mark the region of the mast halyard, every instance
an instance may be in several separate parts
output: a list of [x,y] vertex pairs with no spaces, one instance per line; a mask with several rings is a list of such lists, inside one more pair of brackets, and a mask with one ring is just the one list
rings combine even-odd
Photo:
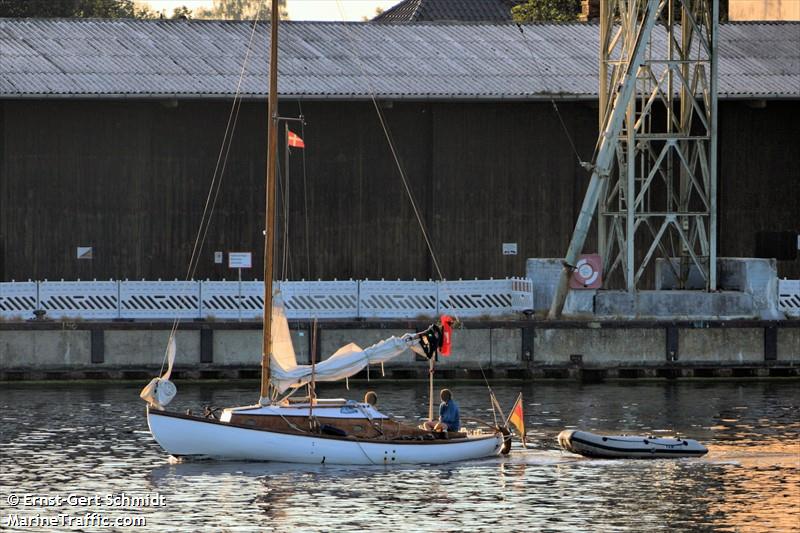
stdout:
[[270,58],[269,81],[268,110],[268,145],[266,162],[267,166],[266,179],[265,235],[264,250],[264,290],[262,367],[260,395],[260,401],[262,405],[270,403],[270,367],[272,348],[271,323],[272,324],[273,268],[275,225],[276,169],[278,125],[278,88],[277,84],[278,64],[277,58],[278,42],[278,0],[272,0],[270,26]]

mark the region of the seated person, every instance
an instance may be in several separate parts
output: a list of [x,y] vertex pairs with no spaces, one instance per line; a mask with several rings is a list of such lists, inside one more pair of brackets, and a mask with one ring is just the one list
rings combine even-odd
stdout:
[[437,422],[431,420],[424,423],[425,429],[441,432],[450,431],[456,432],[460,430],[460,416],[458,404],[452,398],[452,392],[448,389],[442,389],[440,395],[442,401],[439,408],[439,417]]
[[368,404],[374,408],[376,407],[378,398],[376,393],[373,391],[368,391],[365,395],[364,399],[364,403]]

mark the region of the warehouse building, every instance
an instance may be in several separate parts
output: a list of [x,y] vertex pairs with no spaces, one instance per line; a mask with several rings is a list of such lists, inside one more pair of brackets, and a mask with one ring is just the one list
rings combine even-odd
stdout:
[[[305,118],[305,125],[289,124],[305,140],[305,150],[292,149],[288,185],[288,238],[279,238],[278,253],[283,278],[438,278],[376,110],[381,113],[446,278],[524,275],[526,258],[563,256],[590,176],[579,163],[590,160],[597,137],[597,24],[515,24],[501,23],[408,23],[404,24],[289,22],[281,26],[280,115]],[[247,22],[100,20],[0,20],[0,279],[184,278],[209,194],[214,208],[194,278],[232,278],[236,274],[215,260],[215,252],[253,251],[254,265],[244,276],[256,279],[261,270],[266,134],[267,26]],[[726,23],[720,29],[719,183],[719,256],[777,256],[779,276],[800,278],[797,233],[800,228],[800,174],[796,160],[800,132],[800,23]],[[516,244],[517,255],[504,255],[503,243]],[[229,144],[223,144],[228,123],[236,122]]]

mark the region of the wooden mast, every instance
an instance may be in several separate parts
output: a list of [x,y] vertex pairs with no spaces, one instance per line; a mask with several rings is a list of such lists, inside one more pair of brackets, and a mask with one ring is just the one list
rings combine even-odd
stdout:
[[268,145],[266,162],[267,166],[266,187],[264,260],[264,290],[262,367],[260,395],[260,401],[262,405],[270,402],[269,384],[270,380],[270,356],[272,352],[271,324],[272,320],[272,303],[273,257],[275,229],[276,168],[278,125],[278,92],[277,85],[278,63],[277,59],[278,41],[278,0],[272,0],[270,26],[271,31],[270,44],[269,90],[268,99]]

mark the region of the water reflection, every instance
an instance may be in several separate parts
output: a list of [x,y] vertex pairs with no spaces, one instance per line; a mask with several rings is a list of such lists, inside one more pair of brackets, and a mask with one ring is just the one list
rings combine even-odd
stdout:
[[[168,499],[166,508],[131,509],[148,519],[148,531],[197,529],[236,531],[402,530],[439,531],[475,530],[630,531],[655,530],[796,531],[800,522],[800,424],[797,385],[789,382],[651,383],[625,385],[530,384],[524,386],[526,418],[533,448],[514,447],[511,457],[432,467],[359,467],[215,462],[171,464],[149,435],[137,386],[101,385],[4,386],[0,391],[0,492],[55,494],[161,493]],[[559,430],[572,426],[593,431],[639,433],[675,432],[706,442],[711,452],[703,459],[636,461],[590,460],[558,452],[555,437]],[[253,402],[255,386],[236,384],[179,384],[178,410],[201,408],[202,404],[235,405]],[[427,384],[392,385],[375,381],[368,385],[378,391],[382,410],[412,420],[427,412]],[[463,413],[491,418],[484,386],[453,383],[452,387]],[[495,386],[501,405],[511,407],[520,385]],[[326,387],[325,396],[363,397],[367,387],[363,383],[349,392],[340,387]],[[0,520],[12,510],[0,497]],[[51,511],[73,513],[86,511],[64,506]]]

